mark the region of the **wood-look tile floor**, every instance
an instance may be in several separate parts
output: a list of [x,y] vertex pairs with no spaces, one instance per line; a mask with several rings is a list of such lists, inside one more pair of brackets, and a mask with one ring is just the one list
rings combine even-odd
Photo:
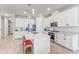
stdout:
[[55,43],[51,42],[51,53],[49,54],[79,54],[79,50],[75,51],[71,51]]
[[23,52],[22,49],[22,41],[20,40],[14,40],[12,36],[8,36],[8,37],[1,39],[0,40],[0,54],[21,54]]
[[[7,36],[6,38],[0,39],[0,54],[22,54],[23,53],[22,40],[16,40],[11,36]],[[51,53],[49,54],[70,54],[77,53],[75,54],[79,53],[79,51],[77,51],[73,52],[66,49],[52,42],[51,43]]]

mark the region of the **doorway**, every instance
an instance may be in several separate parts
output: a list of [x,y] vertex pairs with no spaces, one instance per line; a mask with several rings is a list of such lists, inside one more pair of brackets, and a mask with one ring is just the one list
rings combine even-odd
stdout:
[[5,32],[5,21],[4,17],[1,17],[1,38],[4,38]]
[[10,20],[8,20],[8,35],[13,35],[13,22]]

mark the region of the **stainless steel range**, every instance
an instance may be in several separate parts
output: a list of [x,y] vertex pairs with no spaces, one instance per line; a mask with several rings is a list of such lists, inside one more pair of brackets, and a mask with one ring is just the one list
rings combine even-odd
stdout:
[[55,33],[52,32],[48,32],[49,37],[50,35],[51,42],[55,42]]
[[58,31],[54,28],[58,27],[58,26],[57,22],[51,22],[50,25],[50,27],[46,27],[44,30],[48,32],[48,34],[50,37],[51,41],[55,42],[55,32],[60,32]]

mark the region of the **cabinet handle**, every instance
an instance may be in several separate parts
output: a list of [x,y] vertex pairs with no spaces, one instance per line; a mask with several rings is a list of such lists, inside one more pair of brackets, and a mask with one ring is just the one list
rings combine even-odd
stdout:
[[63,39],[66,40],[66,38]]

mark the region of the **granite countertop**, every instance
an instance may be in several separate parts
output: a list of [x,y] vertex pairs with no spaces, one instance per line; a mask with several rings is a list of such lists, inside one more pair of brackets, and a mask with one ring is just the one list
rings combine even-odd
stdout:
[[51,31],[49,32],[58,33],[65,33],[73,35],[79,35],[79,32],[75,32],[69,31]]
[[51,28],[53,27],[50,28],[49,26],[50,31],[47,32],[53,32],[57,33],[55,32],[64,33],[75,34],[79,34],[79,27],[77,26],[60,26],[62,27],[57,27]]
[[27,32],[29,33],[25,34],[25,37],[31,39],[36,39],[41,38],[42,39],[44,37],[48,36],[48,33],[44,32]]

